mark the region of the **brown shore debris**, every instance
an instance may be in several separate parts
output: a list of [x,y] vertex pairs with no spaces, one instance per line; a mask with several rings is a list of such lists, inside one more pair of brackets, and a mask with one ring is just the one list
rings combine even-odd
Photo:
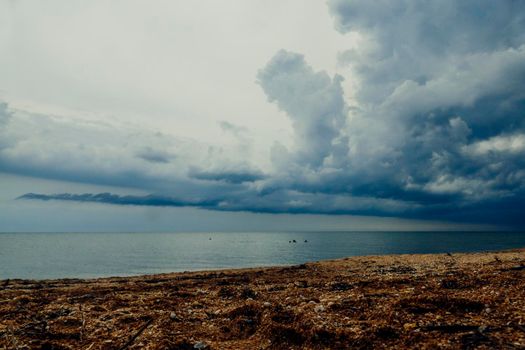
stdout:
[[164,274],[147,276],[92,279],[30,280],[0,280],[0,349],[90,349],[406,349],[525,349],[525,249],[490,253],[367,256],[281,267]]

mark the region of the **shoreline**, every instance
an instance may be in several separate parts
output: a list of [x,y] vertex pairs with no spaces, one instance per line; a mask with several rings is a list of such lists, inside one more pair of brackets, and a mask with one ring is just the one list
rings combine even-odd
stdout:
[[138,278],[144,278],[158,276],[169,276],[182,274],[201,273],[214,273],[226,271],[231,272],[248,272],[252,270],[263,270],[277,268],[285,268],[300,265],[342,261],[354,258],[373,257],[379,258],[393,256],[413,256],[436,255],[451,254],[455,255],[470,254],[483,254],[513,252],[525,251],[525,247],[517,247],[517,248],[486,250],[477,250],[462,252],[453,251],[447,252],[423,253],[393,253],[366,255],[354,255],[345,257],[330,259],[325,259],[309,261],[303,263],[267,265],[262,265],[243,267],[222,267],[207,269],[185,270],[154,273],[147,273],[124,275],[90,276],[86,277],[56,277],[37,279],[39,278],[21,278],[17,277],[0,279],[0,286],[7,281],[29,282],[27,281],[40,282],[69,281],[67,280],[88,282],[93,280],[114,279],[123,278],[127,279]]
[[39,349],[114,349],[125,346],[130,349],[285,349],[360,348],[525,348],[525,248],[501,251],[445,254],[411,254],[360,256],[295,265],[213,270],[85,279],[72,278],[39,280],[13,279],[0,281],[0,348]]

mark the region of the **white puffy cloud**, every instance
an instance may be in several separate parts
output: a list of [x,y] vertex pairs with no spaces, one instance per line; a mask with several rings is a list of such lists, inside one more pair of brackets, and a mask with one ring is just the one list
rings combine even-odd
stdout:
[[475,156],[481,155],[485,155],[489,153],[509,153],[514,154],[525,153],[525,134],[517,134],[513,135],[500,135],[492,137],[488,139],[476,142],[464,147],[465,152],[471,154]]
[[306,63],[304,57],[299,54],[282,50],[277,53],[257,75],[259,83],[268,97],[269,102],[274,102],[289,116],[292,121],[295,134],[295,144],[296,162],[315,168],[322,166],[327,157],[333,156],[334,146],[342,136],[341,131],[346,125],[347,112],[348,108],[344,100],[344,95],[341,85],[342,77],[337,75],[332,78],[324,71],[316,72]]

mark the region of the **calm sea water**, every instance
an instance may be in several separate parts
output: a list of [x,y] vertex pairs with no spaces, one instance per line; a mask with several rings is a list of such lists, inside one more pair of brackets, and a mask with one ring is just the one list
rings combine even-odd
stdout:
[[[413,253],[467,252],[525,247],[525,233],[512,232],[284,232],[266,233],[0,233],[0,279],[15,278],[43,279],[48,278],[122,276],[180,271],[295,264],[312,261],[362,255]],[[288,243],[294,239],[298,243]]]

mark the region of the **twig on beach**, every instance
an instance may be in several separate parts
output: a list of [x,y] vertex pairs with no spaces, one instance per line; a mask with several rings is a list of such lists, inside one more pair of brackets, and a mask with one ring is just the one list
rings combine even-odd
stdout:
[[86,322],[83,310],[82,311],[82,306],[83,305],[79,304],[79,310],[81,314],[81,323],[80,336],[80,340],[82,343],[84,336],[85,330],[85,326]]
[[450,324],[445,324],[443,325],[429,325],[422,327],[422,330],[427,331],[439,331],[447,333],[463,332],[468,331],[473,331],[478,330],[480,326],[476,325],[472,325]]
[[144,325],[140,327],[138,331],[121,347],[120,346],[119,350],[123,350],[127,349],[142,332],[152,323],[153,319],[154,318],[150,318]]
[[519,330],[523,332],[525,332],[525,326],[520,324],[516,324],[512,327]]
[[501,269],[501,271],[518,271],[525,270],[525,266],[524,264],[520,264],[522,265],[514,266],[509,268]]

